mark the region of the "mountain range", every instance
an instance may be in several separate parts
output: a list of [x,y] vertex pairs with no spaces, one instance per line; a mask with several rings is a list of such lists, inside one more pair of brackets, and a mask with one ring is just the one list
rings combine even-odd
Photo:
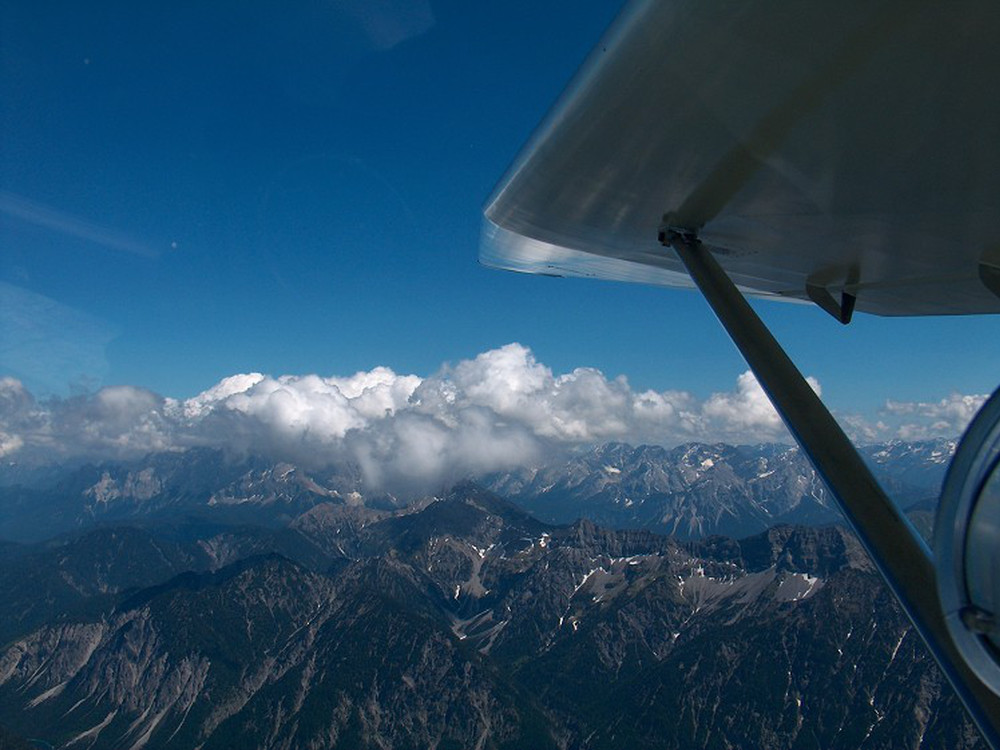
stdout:
[[[472,479],[545,521],[566,524],[583,517],[611,528],[644,528],[682,538],[698,538],[713,534],[743,537],[782,523],[831,523],[840,520],[823,484],[798,449],[777,445],[744,446],[689,444],[672,449],[611,443],[539,466],[523,467]],[[357,467],[337,466],[316,470],[255,457],[230,457],[216,449],[198,448],[180,452],[157,453],[140,460],[86,465],[31,475],[14,463],[0,468],[0,539],[28,542],[101,524],[127,522],[156,523],[194,517],[227,523],[249,523],[270,527],[283,527],[317,504],[332,503],[390,511],[415,500],[366,490]],[[888,492],[904,509],[937,496],[955,443],[938,440],[912,443],[898,442],[863,447],[860,451]]]
[[[799,449],[776,445],[745,446],[690,444],[667,450],[657,446],[633,446],[611,443],[539,469],[523,468],[482,478],[483,485],[521,505],[541,519],[561,524],[582,517],[616,528],[645,528],[683,538],[700,538],[714,533],[742,537],[782,523],[832,523],[841,519],[825,487]],[[913,443],[896,442],[863,447],[861,454],[890,495],[905,509],[937,495],[955,445],[948,440]]]
[[[775,525],[744,537],[664,535],[640,513],[614,529],[584,519],[553,525],[483,486],[487,483],[522,501],[537,487],[538,508],[568,507],[573,492],[590,509],[672,508],[691,508],[702,502],[694,532],[715,531],[745,495],[755,499],[747,524],[793,516],[805,502],[818,521],[827,501],[795,453],[776,447],[687,446],[671,451],[610,444],[543,469],[493,475],[405,504],[390,496],[366,495],[350,471],[313,472],[254,459],[231,460],[211,451],[153,456],[139,462],[80,467],[2,491],[0,597],[0,744],[48,748],[561,748],[840,748],[985,747],[852,535],[840,525]],[[917,499],[932,491],[947,444],[892,444],[867,453],[876,470]],[[37,525],[47,512],[53,520],[46,532]]]

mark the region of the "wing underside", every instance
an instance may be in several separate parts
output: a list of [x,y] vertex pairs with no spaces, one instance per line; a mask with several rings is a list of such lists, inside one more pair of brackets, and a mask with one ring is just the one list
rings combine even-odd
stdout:
[[763,297],[817,301],[817,289],[837,300],[845,293],[856,298],[856,310],[885,315],[999,313],[1000,239],[1000,98],[993,94],[1000,61],[1000,5],[972,0],[949,3],[855,0],[842,3],[739,3],[641,0],[628,4],[486,203],[481,259],[485,264],[520,271],[691,286],[677,255],[657,241],[663,226],[695,233],[742,290]]

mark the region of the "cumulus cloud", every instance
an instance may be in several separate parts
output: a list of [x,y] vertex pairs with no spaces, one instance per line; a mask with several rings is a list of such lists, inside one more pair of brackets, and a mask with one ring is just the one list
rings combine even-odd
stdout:
[[56,460],[79,456],[112,457],[142,454],[174,448],[174,428],[163,412],[164,399],[148,390],[127,386],[107,387],[92,395],[38,402],[19,381],[12,378],[2,378],[0,384],[0,454],[6,457],[16,454],[35,461]]
[[953,393],[937,402],[908,402],[888,400],[885,404],[881,412],[882,419],[881,424],[884,430],[903,440],[916,440],[939,436],[948,436],[961,434],[989,396],[985,394],[975,395],[965,395]]
[[[733,390],[700,399],[685,391],[634,391],[625,377],[610,378],[590,367],[556,375],[524,346],[511,344],[440,369],[432,376],[400,375],[383,366],[347,377],[308,375],[274,377],[258,373],[235,374],[188,400],[169,399],[137,387],[105,388],[89,396],[38,401],[16,379],[0,379],[0,455],[27,461],[137,457],[152,452],[207,445],[315,467],[348,463],[357,468],[371,489],[431,491],[466,476],[532,463],[565,448],[612,440],[670,445],[691,441],[749,443],[790,440],[786,430],[751,372],[740,375]],[[886,412],[905,416],[909,425],[923,424],[928,434],[942,425],[954,430],[973,413],[983,398],[955,396],[936,404],[887,404]],[[873,437],[893,428],[856,419],[855,430],[868,430]]]
[[[733,437],[750,434],[765,436],[762,440],[774,440],[787,434],[780,418],[763,389],[752,372],[746,371],[738,377],[736,391],[729,393],[716,393],[706,400],[702,410],[712,430]],[[821,396],[821,388],[819,382],[810,377],[806,379],[814,391]]]

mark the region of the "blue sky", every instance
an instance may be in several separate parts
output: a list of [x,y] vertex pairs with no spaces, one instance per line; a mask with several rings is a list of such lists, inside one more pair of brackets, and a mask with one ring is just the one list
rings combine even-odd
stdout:
[[[619,8],[617,2],[477,3],[391,0],[227,5],[105,2],[96,7],[7,0],[0,12],[0,376],[14,377],[38,398],[126,384],[184,400],[237,373],[348,375],[380,366],[424,376],[516,341],[557,375],[582,367],[598,368],[609,380],[624,374],[634,390],[682,390],[702,399],[733,390],[746,367],[697,293],[600,282],[522,276],[484,269],[477,262],[481,207],[493,186]],[[936,403],[952,394],[984,394],[995,388],[1000,365],[997,318],[886,320],[860,315],[845,329],[818,310],[798,305],[760,304],[758,309],[805,373],[816,377],[833,408],[875,419],[885,401]]]

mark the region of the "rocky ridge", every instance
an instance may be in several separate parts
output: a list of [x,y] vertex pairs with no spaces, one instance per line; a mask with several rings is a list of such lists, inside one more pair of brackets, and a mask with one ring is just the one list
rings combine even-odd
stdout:
[[[32,622],[10,623],[0,654],[0,724],[56,746],[130,747],[550,747],[569,748],[860,747],[979,747],[974,732],[852,537],[842,528],[779,527],[743,540],[715,537],[686,543],[640,530],[611,531],[587,521],[550,527],[477,485],[463,484],[441,498],[394,512],[320,503],[291,529],[255,531],[192,526],[169,530],[102,530],[6,553],[12,570],[29,564],[48,580],[74,581],[63,591],[62,613],[45,613]],[[133,559],[159,563],[118,567],[94,549],[124,543]],[[278,549],[300,553],[295,561]]]
[[[744,446],[689,444],[672,449],[612,443],[538,467],[523,467],[474,479],[478,482],[550,523],[568,523],[582,517],[611,528],[643,528],[683,538],[699,538],[712,534],[747,536],[781,523],[826,524],[840,520],[822,484],[798,449],[774,445]],[[85,466],[47,474],[35,483],[18,484],[27,474],[15,465],[0,470],[0,539],[29,542],[101,525],[127,523],[172,523],[192,518],[215,523],[286,527],[315,508],[333,504],[374,513],[393,511],[420,498],[399,498],[366,490],[356,467],[308,468],[251,457],[233,457],[216,450],[196,448],[184,452],[153,454],[140,461]],[[936,496],[955,445],[945,440],[916,443],[890,443],[862,448],[862,454],[888,491],[904,508]]]

